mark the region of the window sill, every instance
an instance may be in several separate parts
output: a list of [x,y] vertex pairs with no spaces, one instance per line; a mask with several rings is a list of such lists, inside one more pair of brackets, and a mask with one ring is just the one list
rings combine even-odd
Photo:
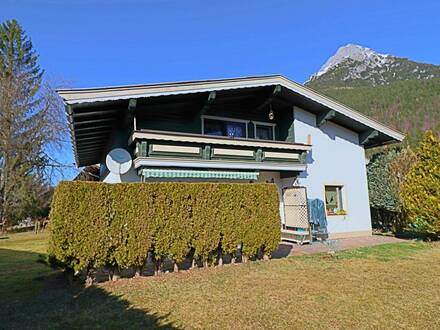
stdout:
[[339,218],[344,219],[349,215],[347,214],[327,214],[327,217],[331,219],[337,219]]
[[[332,212],[326,212],[326,215],[329,216],[346,216],[348,215],[347,211],[343,210],[344,211],[340,210],[342,211]],[[336,213],[338,212],[345,212],[343,213]]]

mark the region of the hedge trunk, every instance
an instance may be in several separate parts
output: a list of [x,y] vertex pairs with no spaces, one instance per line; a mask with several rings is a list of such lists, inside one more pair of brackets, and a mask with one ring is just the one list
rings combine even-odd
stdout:
[[136,279],[137,277],[141,277],[143,272],[143,266],[137,266],[135,270],[135,275]]
[[223,264],[223,255],[221,250],[218,251],[217,261],[219,266],[222,266]]
[[71,268],[68,268],[64,269],[64,275],[67,280],[70,286],[71,284],[72,286],[74,279],[74,270]]
[[121,278],[120,271],[119,267],[115,266],[112,274],[112,279],[110,280],[114,281],[117,281]]
[[162,264],[161,260],[156,260],[155,263],[155,276],[156,276],[160,275],[161,269],[161,262]]
[[88,287],[94,284],[95,280],[93,270],[88,267],[86,271],[86,275],[85,286]]

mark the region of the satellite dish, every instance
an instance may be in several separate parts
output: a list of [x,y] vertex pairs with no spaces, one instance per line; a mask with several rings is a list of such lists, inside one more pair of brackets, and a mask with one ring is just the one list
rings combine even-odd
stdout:
[[119,175],[127,173],[130,169],[132,165],[132,161],[131,156],[127,150],[121,148],[117,148],[110,151],[106,157],[106,165],[108,169],[111,173]]

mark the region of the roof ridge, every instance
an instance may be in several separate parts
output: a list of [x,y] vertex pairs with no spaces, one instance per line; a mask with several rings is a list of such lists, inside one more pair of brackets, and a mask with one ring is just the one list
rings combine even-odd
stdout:
[[93,91],[102,90],[123,89],[127,89],[149,87],[158,86],[156,87],[171,85],[185,85],[190,84],[209,83],[235,81],[240,81],[260,79],[275,78],[283,78],[291,81],[290,79],[280,74],[274,74],[270,75],[244,76],[236,77],[207,79],[185,80],[170,82],[149,83],[143,84],[114,85],[112,86],[90,87],[70,88],[62,88],[56,89],[56,92],[77,92]]

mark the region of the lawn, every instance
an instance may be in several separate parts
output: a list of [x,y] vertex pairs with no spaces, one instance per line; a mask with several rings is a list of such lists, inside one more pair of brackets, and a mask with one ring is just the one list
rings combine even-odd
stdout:
[[44,265],[41,260],[46,248],[47,234],[38,235],[24,233],[0,237],[0,328],[64,328],[101,328],[110,329],[155,327],[160,328],[309,328],[439,328],[440,294],[440,244],[413,242],[385,245],[337,253],[333,256],[327,254],[257,262],[184,272],[165,274],[159,277],[149,277],[104,283],[88,288],[78,284],[69,287],[61,278],[60,274]]

